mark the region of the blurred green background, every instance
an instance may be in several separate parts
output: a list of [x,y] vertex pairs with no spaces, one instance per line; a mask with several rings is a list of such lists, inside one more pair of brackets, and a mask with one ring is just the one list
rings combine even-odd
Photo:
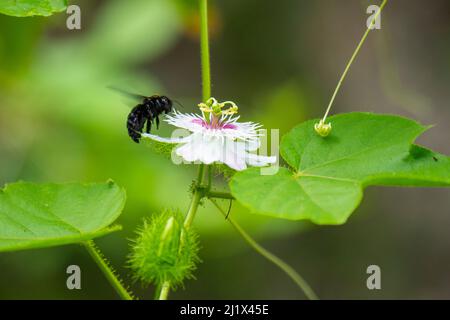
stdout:
[[[128,192],[127,206],[119,221],[125,229],[96,241],[127,283],[131,282],[126,264],[130,237],[143,218],[168,206],[185,210],[189,202],[188,188],[195,173],[194,167],[175,166],[168,160],[142,145],[134,144],[126,135],[125,122],[131,104],[105,87],[112,85],[149,95],[160,93],[181,101],[185,111],[194,111],[201,95],[197,5],[195,0],[113,0],[95,1],[69,1],[82,7],[82,30],[67,30],[65,12],[46,18],[17,18],[0,15],[0,184],[22,180],[39,182],[102,181],[112,178]],[[287,261],[307,279],[321,298],[391,299],[398,298],[450,298],[450,190],[440,189],[368,188],[361,206],[344,226],[316,227],[308,223],[277,220],[252,215],[235,203],[231,214],[266,247]],[[213,95],[220,100],[232,100],[239,103],[242,119],[261,122],[267,128],[279,128],[282,134],[305,119],[321,116],[343,69],[365,29],[367,17],[366,8],[373,1],[303,0],[258,1],[210,0],[210,28]],[[338,96],[333,112],[366,111],[401,114],[435,126],[418,140],[437,151],[449,154],[450,118],[450,2],[443,0],[430,2],[398,0],[389,3],[382,15],[382,29],[371,33]],[[195,224],[201,236],[201,263],[196,273],[197,280],[186,281],[186,288],[170,295],[174,299],[295,299],[304,297],[284,274],[251,250],[216,210],[207,205],[198,212]],[[81,246],[73,246],[0,254],[0,299],[117,299],[115,293]],[[380,265],[382,273],[382,291],[369,291],[366,287],[366,267],[372,264]],[[80,265],[82,272],[82,290],[67,290],[65,269],[71,264]],[[142,298],[153,298],[153,289],[134,284],[133,288]],[[161,134],[168,134],[170,129],[162,125]]]

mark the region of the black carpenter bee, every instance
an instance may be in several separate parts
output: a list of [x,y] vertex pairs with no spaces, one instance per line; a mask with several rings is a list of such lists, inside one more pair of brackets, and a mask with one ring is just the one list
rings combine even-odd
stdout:
[[126,125],[127,125],[128,134],[134,142],[139,143],[145,125],[145,132],[150,134],[152,124],[156,123],[156,127],[159,128],[159,116],[164,113],[166,114],[172,111],[172,100],[165,96],[154,95],[149,97],[137,94],[129,93],[120,89],[115,88],[111,88],[135,99],[139,99],[141,102],[132,109],[128,116]]
[[146,132],[150,133],[152,124],[155,122],[158,129],[159,127],[159,115],[164,113],[166,114],[172,111],[172,102],[167,96],[161,96],[156,95],[148,97],[143,97],[142,103],[139,104],[132,109],[128,116],[127,121],[127,125],[128,133],[132,140],[139,143],[144,126],[146,127]]

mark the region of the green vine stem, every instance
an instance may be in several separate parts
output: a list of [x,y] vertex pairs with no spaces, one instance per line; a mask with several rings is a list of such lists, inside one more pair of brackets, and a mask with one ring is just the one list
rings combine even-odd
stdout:
[[371,30],[372,25],[373,26],[381,12],[385,6],[387,4],[388,0],[383,0],[382,4],[381,4],[380,8],[373,18],[367,29],[364,34],[356,48],[348,63],[345,68],[343,73],[337,85],[329,103],[323,118],[321,122],[325,123],[327,117],[330,111],[337,94],[350,68],[355,59],[359,52],[368,35]]
[[[210,98],[211,94],[210,60],[209,49],[208,22],[208,15],[207,0],[199,0],[200,24],[200,51],[202,75],[202,98],[205,103]],[[187,230],[191,226],[194,220],[200,201],[204,195],[204,188],[202,188],[205,174],[205,165],[200,163],[198,171],[198,176],[194,186],[194,193],[184,222],[184,226]],[[166,282],[161,286],[161,290],[159,296],[159,300],[167,300],[170,290],[170,283]],[[211,182],[211,170],[208,166],[207,172],[208,178],[208,190]]]
[[167,300],[170,290],[170,283],[167,281],[162,284],[158,300]]
[[201,58],[202,78],[202,82],[203,102],[206,102],[211,96],[211,88],[210,65],[209,43],[208,28],[208,13],[207,0],[199,0],[200,22],[200,50]]
[[196,212],[198,208],[198,205],[203,195],[202,189],[199,187],[202,185],[204,176],[205,166],[204,164],[200,164],[199,167],[198,172],[198,176],[194,186],[194,191],[190,206],[184,222],[184,227],[188,229],[191,225],[195,217]]
[[207,187],[208,192],[211,188],[212,184],[212,166],[207,166],[207,179],[208,177],[207,186]]
[[[313,300],[318,300],[317,296],[309,285],[292,267],[257,243],[254,239],[237,224],[232,218],[228,217],[227,219],[236,230],[253,249],[284,271],[300,288],[304,293],[308,299]],[[215,200],[210,198],[209,200],[213,203],[215,207],[219,210],[224,217],[227,217],[227,213],[221,208]]]
[[207,197],[210,198],[228,199],[232,200],[236,199],[228,192],[218,191],[208,191],[207,193]]
[[118,294],[123,300],[133,300],[133,297],[123,285],[121,281],[104,257],[100,250],[96,246],[93,240],[88,241],[83,243],[86,249],[92,258],[96,263],[107,279]]

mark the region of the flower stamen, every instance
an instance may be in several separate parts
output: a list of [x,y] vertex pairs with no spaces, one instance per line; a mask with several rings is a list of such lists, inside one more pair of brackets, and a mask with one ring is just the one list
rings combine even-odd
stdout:
[[[232,101],[218,102],[215,98],[211,98],[206,101],[206,103],[201,102],[203,103],[198,104],[198,106],[203,113],[209,113],[216,117],[218,117],[222,115],[232,115],[238,113],[238,106]],[[225,109],[224,108],[229,105],[229,107]],[[215,118],[213,117],[212,121]]]

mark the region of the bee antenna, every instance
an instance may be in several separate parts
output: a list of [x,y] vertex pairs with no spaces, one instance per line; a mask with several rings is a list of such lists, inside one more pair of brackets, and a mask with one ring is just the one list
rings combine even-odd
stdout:
[[173,101],[183,108],[185,107],[178,101],[174,99],[172,99]]

